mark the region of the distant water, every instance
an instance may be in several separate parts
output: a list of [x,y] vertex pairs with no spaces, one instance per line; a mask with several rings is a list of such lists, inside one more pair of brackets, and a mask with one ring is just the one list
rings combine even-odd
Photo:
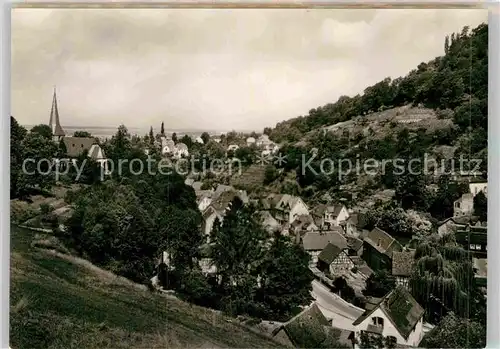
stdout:
[[[93,137],[97,137],[102,139],[110,138],[117,133],[118,127],[81,126],[66,126],[62,126],[67,136],[72,136],[75,131],[86,131],[90,133]],[[175,132],[178,138],[187,135],[193,137],[197,137],[201,135],[205,131],[201,130],[167,130],[166,128],[165,132],[167,136],[171,136]],[[145,135],[149,134],[149,128],[128,128],[127,126],[128,132],[132,135],[137,135],[142,137]],[[222,131],[206,131],[212,136],[219,135],[225,132]],[[29,131],[34,125],[24,125]],[[154,129],[155,134],[159,132],[159,128],[158,130]]]

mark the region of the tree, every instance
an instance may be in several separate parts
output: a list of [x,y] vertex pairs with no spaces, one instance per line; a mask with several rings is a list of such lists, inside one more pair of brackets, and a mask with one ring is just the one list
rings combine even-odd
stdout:
[[177,134],[174,132],[172,135],[172,141],[175,143],[177,143],[178,139]]
[[440,175],[438,183],[438,189],[435,197],[428,211],[436,218],[441,220],[453,216],[453,205],[454,201],[458,199],[465,193],[469,191],[467,184],[463,183],[458,183],[454,181],[451,181],[449,175]]
[[21,167],[23,162],[23,141],[27,134],[27,130],[23,127],[18,124],[15,118],[11,116],[10,123],[10,195],[12,199],[18,195],[18,179],[22,169]]
[[51,128],[47,125],[43,124],[39,124],[30,129],[30,133],[34,133],[38,134],[43,137],[48,139],[52,139],[53,135]]
[[264,176],[264,180],[263,184],[266,185],[270,184],[277,178],[279,174],[276,168],[272,165],[267,165],[265,171]]
[[212,256],[214,264],[217,268],[217,272],[219,279],[218,293],[220,294],[223,308],[227,311],[234,314],[251,311],[250,307],[254,306],[253,297],[258,284],[257,279],[260,264],[265,253],[263,243],[267,236],[261,225],[254,220],[250,208],[243,206],[241,200],[236,197],[231,203],[230,209],[227,213],[221,225],[215,225],[212,231]]
[[111,139],[109,143],[106,147],[106,154],[117,164],[119,159],[126,159],[132,148],[130,139],[130,135],[125,125],[119,125],[117,132]]
[[150,145],[153,145],[155,140],[153,129],[153,128],[151,125],[149,133],[149,137]]
[[253,162],[253,156],[254,154],[252,150],[248,147],[239,147],[234,153],[234,157],[235,157],[240,160],[243,164],[247,165],[247,166],[252,164]]
[[419,304],[423,306],[426,311],[426,320],[434,324],[439,322],[441,318],[451,311],[460,316],[466,316],[473,313],[480,314],[481,300],[482,296],[475,284],[474,273],[469,253],[453,242],[453,237],[440,238],[436,237],[430,237],[417,246],[415,253],[415,267],[414,272],[410,279],[411,292]]
[[161,136],[165,136],[164,122],[161,123],[161,128],[160,132]]
[[201,137],[201,140],[202,138],[204,144],[207,144],[208,143],[210,139],[210,135],[207,132],[203,132],[200,137]]
[[481,191],[474,197],[473,201],[474,205],[474,214],[479,217],[479,218],[482,222],[486,222],[487,220],[487,199],[483,191]]
[[394,289],[396,285],[394,277],[390,273],[385,270],[378,270],[373,273],[366,281],[366,288],[363,292],[364,295],[372,297],[381,298],[388,294],[392,290]]
[[314,277],[308,267],[310,259],[310,256],[299,246],[291,241],[287,238],[280,235],[274,241],[261,266],[261,283],[262,287],[257,291],[257,300],[263,304],[267,310],[265,315],[269,318],[277,318],[288,319],[294,310],[303,305],[309,304],[312,299],[311,294],[312,287],[311,283]]
[[85,131],[75,131],[73,136],[75,137],[86,138],[91,138],[92,136],[89,132]]
[[395,190],[395,197],[400,203],[402,208],[407,209],[418,209],[423,211],[427,211],[431,197],[430,198],[430,193],[426,188],[426,181],[421,169],[417,169],[417,172],[413,174],[409,172],[396,177]]
[[22,153],[21,157],[25,166],[21,170],[18,174],[17,183],[17,188],[20,195],[27,195],[31,190],[36,189],[48,190],[55,182],[55,178],[52,169],[53,163],[53,159],[57,152],[57,146],[52,140],[36,132],[30,132],[24,139],[22,143]]
[[183,143],[187,145],[190,150],[193,145],[193,141],[192,138],[187,135],[184,135],[180,140],[181,143]]
[[427,348],[482,348],[486,347],[486,329],[484,325],[474,321],[458,317],[455,313],[450,313],[439,323],[440,324],[424,337],[420,346]]

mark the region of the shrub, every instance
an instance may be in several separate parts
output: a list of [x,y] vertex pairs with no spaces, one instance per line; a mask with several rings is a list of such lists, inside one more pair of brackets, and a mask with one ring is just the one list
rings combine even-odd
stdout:
[[51,212],[53,211],[53,207],[50,205],[46,203],[42,203],[40,206],[40,211],[42,215],[46,215]]

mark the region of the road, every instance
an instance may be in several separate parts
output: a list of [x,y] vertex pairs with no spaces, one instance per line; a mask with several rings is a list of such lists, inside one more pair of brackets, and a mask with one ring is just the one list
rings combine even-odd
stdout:
[[349,304],[338,296],[334,294],[325,286],[315,279],[312,283],[313,292],[312,293],[316,303],[325,316],[326,317],[333,320],[333,326],[343,329],[350,330],[354,330],[353,321],[357,319],[364,311]]

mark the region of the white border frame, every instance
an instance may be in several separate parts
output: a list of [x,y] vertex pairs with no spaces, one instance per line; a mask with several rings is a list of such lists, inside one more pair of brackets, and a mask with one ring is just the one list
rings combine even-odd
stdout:
[[[500,276],[496,272],[500,266],[500,224],[499,220],[500,174],[499,152],[500,148],[500,118],[500,100],[494,91],[500,91],[500,6],[498,1],[454,1],[450,0],[432,1],[405,1],[401,0],[377,1],[344,1],[324,0],[278,3],[271,1],[248,0],[244,1],[200,1],[190,0],[166,2],[154,0],[142,3],[136,0],[124,2],[119,1],[103,4],[107,7],[120,7],[124,5],[135,7],[155,7],[162,5],[173,7],[192,7],[196,6],[213,7],[293,7],[297,8],[312,7],[329,7],[355,5],[353,7],[409,7],[423,5],[427,7],[461,7],[466,4],[474,7],[487,6],[489,10],[488,26],[489,30],[489,57],[488,140],[489,144],[488,161],[488,189],[489,193],[488,204],[488,245],[490,245],[488,283],[488,305],[487,348],[500,348]],[[10,109],[11,25],[11,13],[12,3],[4,2],[0,17],[2,38],[1,73],[2,78],[0,103],[3,115],[0,124],[0,153],[3,170],[1,178],[0,235],[0,348],[9,348],[9,317],[10,249],[10,131]],[[63,7],[73,7],[80,6],[86,2],[69,0],[50,1],[31,0],[30,5],[35,6],[45,5]],[[85,3],[98,3],[99,1],[89,0]]]

